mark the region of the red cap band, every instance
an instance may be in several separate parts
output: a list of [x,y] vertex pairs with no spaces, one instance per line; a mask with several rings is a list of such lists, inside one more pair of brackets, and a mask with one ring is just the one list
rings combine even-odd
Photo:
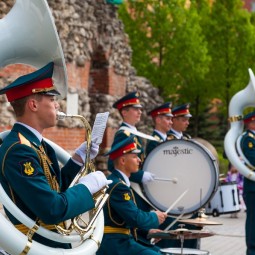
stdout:
[[173,113],[174,116],[177,117],[175,116],[185,115],[190,113],[188,109],[182,109],[184,110],[177,111]]
[[122,147],[119,149],[110,154],[109,157],[112,161],[113,160],[127,153],[136,149],[137,148],[136,143],[132,143],[127,145],[123,147]]
[[156,110],[151,112],[151,116],[154,117],[158,116],[156,115],[165,114],[171,114],[171,109],[169,108],[161,108],[163,109]]
[[125,101],[121,102],[116,106],[118,110],[119,110],[124,107],[127,106],[133,105],[140,104],[140,102],[138,98],[131,98],[133,99],[129,99]]
[[255,116],[253,116],[244,120],[244,123],[248,123],[255,120]]
[[6,92],[6,95],[9,102],[11,102],[18,99],[34,94],[39,93],[37,92],[33,92],[33,89],[45,89],[53,87],[53,83],[52,78],[46,78],[46,79],[31,83],[27,84],[27,85],[22,87],[22,90],[19,86],[9,90],[9,91]]

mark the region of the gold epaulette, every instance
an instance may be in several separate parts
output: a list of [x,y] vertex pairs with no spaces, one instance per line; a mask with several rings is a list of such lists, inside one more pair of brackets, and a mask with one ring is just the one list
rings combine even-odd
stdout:
[[24,137],[21,133],[18,133],[19,141],[20,139],[20,144],[23,144],[28,146],[31,147],[31,142]]
[[159,137],[159,136],[155,134],[154,137],[155,138],[156,138],[158,142],[164,141]]
[[167,138],[167,140],[172,140],[177,138],[173,135],[169,135]]
[[130,132],[126,130],[124,130],[124,134],[127,136],[130,136]]
[[253,138],[254,138],[254,134],[250,132],[249,131],[248,136],[249,136]]

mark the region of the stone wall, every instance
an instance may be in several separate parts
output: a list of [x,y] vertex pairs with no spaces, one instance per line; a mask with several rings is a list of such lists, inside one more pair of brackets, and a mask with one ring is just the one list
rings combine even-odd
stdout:
[[[158,94],[158,92],[146,78],[138,77],[135,70],[131,65],[132,51],[128,42],[128,37],[125,33],[123,23],[119,20],[117,12],[118,7],[110,4],[106,4],[104,0],[47,0],[53,15],[65,57],[68,73],[69,92],[79,94],[79,113],[87,118],[90,123],[93,123],[96,113],[100,112],[109,111],[110,113],[107,130],[102,148],[103,151],[110,146],[115,132],[121,120],[117,111],[112,108],[112,103],[126,93],[137,89],[141,94],[141,100],[144,105],[143,119],[137,128],[146,133],[150,133],[152,129],[152,122],[146,113],[156,105],[162,102],[162,98]],[[54,129],[53,136],[50,130],[43,134],[69,151],[71,150],[66,143],[66,137],[72,137],[74,133],[80,133],[76,137],[81,137],[81,141],[72,141],[72,148],[75,148],[83,139],[84,135],[84,131],[78,121],[67,121],[59,123],[58,132]],[[11,108],[2,95],[0,98],[0,108],[1,120],[0,131],[7,129],[14,123],[14,117]],[[18,77],[20,66],[14,65],[11,71],[7,72],[8,67],[3,68],[0,72],[0,86],[2,87]],[[13,0],[0,1],[0,17],[4,17],[12,7],[14,2]],[[98,163],[103,169],[105,168],[104,159],[98,159]],[[64,111],[66,106],[65,101],[61,101],[61,109]],[[24,73],[28,70],[26,66]]]

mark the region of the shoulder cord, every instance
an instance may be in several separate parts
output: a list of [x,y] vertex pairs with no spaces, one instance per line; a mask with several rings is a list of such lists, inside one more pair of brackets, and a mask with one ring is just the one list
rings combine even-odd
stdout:
[[40,159],[40,163],[43,169],[47,180],[52,190],[54,190],[58,192],[60,191],[60,189],[56,176],[52,176],[49,166],[50,165],[52,164],[51,160],[49,158],[45,152],[45,151],[42,145],[39,146],[39,149],[38,149],[32,145],[32,147],[37,153]]
[[[32,228],[28,230],[27,234],[28,240],[26,245],[22,252],[21,251],[20,255],[26,255],[29,251],[31,247],[32,243],[32,238],[35,233],[39,228],[40,224],[40,221],[38,217],[36,217],[35,223],[33,227]],[[12,144],[8,149],[5,154],[3,158],[2,167],[1,171],[2,171],[3,176],[5,176],[4,171],[4,166],[6,158],[7,155],[11,148],[15,145],[19,143],[20,142],[15,142],[17,143]],[[8,182],[8,186],[11,194],[11,198],[14,204],[16,204],[15,198],[12,187],[11,187],[9,183]]]
[[109,216],[112,221],[113,222],[117,225],[119,226],[123,226],[125,223],[125,221],[124,221],[120,223],[117,222],[113,219],[111,211],[110,202],[110,198],[112,191],[118,186],[116,185],[122,184],[122,181],[121,181],[117,183],[116,183],[111,190],[109,194],[109,199],[107,200],[107,204]]
[[[109,198],[107,202],[109,216],[112,221],[117,225],[119,226],[123,226],[125,223],[125,221],[124,221],[121,223],[116,222],[113,218],[111,212],[110,207],[111,209],[110,204],[110,198],[112,191],[118,186],[116,185],[123,184],[127,186],[125,182],[124,181],[120,179],[120,181],[114,185],[114,186],[111,190],[109,194]],[[134,236],[135,240],[137,240],[137,231],[136,233],[137,228],[133,228],[131,229]],[[132,197],[133,202],[134,200],[134,202],[136,206],[136,202],[134,194],[132,190],[133,189],[130,189]]]

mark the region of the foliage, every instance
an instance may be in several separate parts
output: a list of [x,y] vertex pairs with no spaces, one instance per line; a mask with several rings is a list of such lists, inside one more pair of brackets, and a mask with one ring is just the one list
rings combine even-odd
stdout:
[[[158,87],[161,95],[167,100],[171,99],[174,104],[190,102],[193,116],[190,129],[192,136],[201,136],[205,139],[211,140],[218,150],[223,150],[223,144],[224,136],[228,129],[227,120],[228,115],[227,111],[230,100],[234,94],[246,87],[249,81],[248,68],[254,69],[255,49],[255,14],[251,13],[244,9],[242,0],[226,0],[222,1],[216,0],[212,1],[206,0],[157,0],[148,0],[144,1],[128,1],[120,7],[119,13],[130,39],[130,43],[133,50],[133,64],[137,71],[138,75],[144,76],[150,80],[154,86]],[[220,104],[216,112],[211,111],[212,103],[215,99],[219,100]]]
[[139,1],[134,2],[130,2],[120,10],[120,15],[124,22],[126,31],[130,38],[130,43],[133,50],[133,65],[136,67],[138,74],[146,77],[151,81],[154,86],[160,88],[161,95],[174,101],[178,101],[181,94],[183,102],[192,100],[198,93],[204,93],[199,83],[208,71],[208,63],[210,59],[207,55],[207,49],[206,45],[199,22],[200,19],[195,8],[186,8],[184,0],[160,1],[148,0],[143,2]]
[[208,52],[211,57],[210,70],[205,77],[206,83],[217,88],[212,96],[219,98],[223,101],[224,104],[222,109],[227,116],[227,107],[232,96],[241,89],[245,88],[249,81],[248,70],[249,67],[254,67],[254,59],[255,55],[254,40],[255,32],[254,27],[251,22],[251,14],[246,10],[242,8],[242,0],[226,0],[224,1],[215,1],[210,12],[210,19],[202,19],[201,24],[208,43]]

